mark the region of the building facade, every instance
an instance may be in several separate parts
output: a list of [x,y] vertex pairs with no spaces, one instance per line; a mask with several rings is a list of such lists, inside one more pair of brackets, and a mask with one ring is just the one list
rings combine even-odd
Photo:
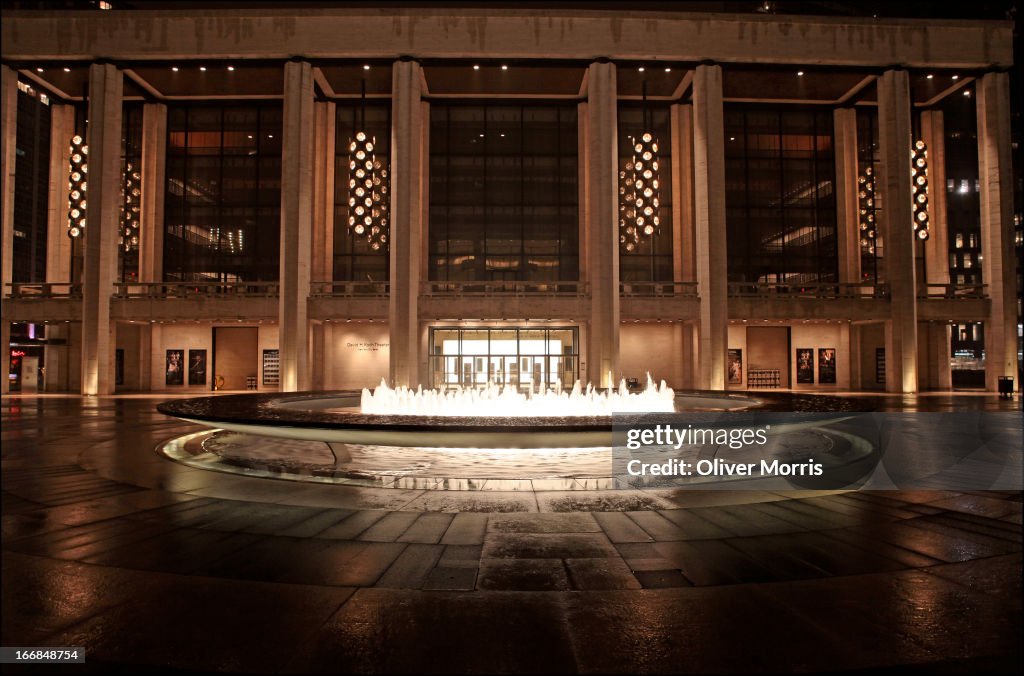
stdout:
[[[1019,312],[1011,155],[1012,24],[995,21],[884,20],[568,10],[238,10],[3,13],[3,344],[12,346],[10,389],[77,392],[352,389],[379,383],[449,387],[499,383],[534,388],[581,380],[603,385],[648,374],[681,388],[915,392],[975,384],[995,391],[999,377],[1018,377]],[[87,158],[86,190],[72,178],[76,153]]]

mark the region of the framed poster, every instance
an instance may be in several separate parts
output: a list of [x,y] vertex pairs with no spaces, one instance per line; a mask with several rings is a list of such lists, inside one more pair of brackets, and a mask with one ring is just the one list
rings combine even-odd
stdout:
[[277,386],[280,382],[280,373],[279,350],[275,349],[265,349],[263,352],[263,385],[268,386]]
[[206,385],[207,353],[206,349],[194,350],[190,349],[188,352],[189,359],[188,374],[188,383],[190,386],[195,385]]
[[876,384],[885,384],[886,380],[886,355],[884,346],[875,349],[875,360],[876,374],[875,376]]
[[728,349],[728,384],[742,384],[743,380],[742,349]]
[[835,348],[819,348],[818,355],[818,378],[819,384],[836,384],[836,352]]
[[799,384],[812,384],[815,382],[814,377],[814,351],[810,348],[798,348],[796,351],[796,382]]
[[165,385],[184,385],[184,351],[180,349],[171,349],[166,351],[165,380]]

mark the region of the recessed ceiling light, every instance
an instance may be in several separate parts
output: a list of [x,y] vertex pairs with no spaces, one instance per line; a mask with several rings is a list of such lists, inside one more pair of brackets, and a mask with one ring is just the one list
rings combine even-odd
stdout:
[[667,67],[664,69],[666,73],[671,72],[671,68],[669,67]]
[[179,68],[175,66],[172,66],[171,70],[174,72],[178,72],[179,70]]
[[370,65],[368,64],[364,64],[363,66],[363,70],[370,70]]
[[501,132],[500,137],[504,138],[506,136],[504,135],[506,134],[502,133]]
[[734,136],[729,138],[730,141],[735,141],[735,137]]
[[43,68],[37,68],[36,71],[40,73],[44,72]]
[[247,137],[248,139],[252,139],[253,137],[252,135],[248,135]]
[[65,73],[70,72],[70,68],[68,67],[64,67],[63,70]]
[[479,135],[480,138],[484,138],[485,136],[486,135],[482,133],[480,134]]
[[201,72],[205,72],[207,70],[205,66],[200,66],[199,69]]
[[642,66],[641,66],[639,67],[638,68],[638,72],[644,72],[645,70],[646,69]]
[[506,65],[502,65],[501,68],[501,70],[506,71],[508,70],[508,66]]
[[272,134],[268,134],[268,138],[271,139],[273,139],[273,135]]
[[804,75],[804,71],[798,71],[796,75],[802,77]]
[[228,67],[227,65],[227,70],[229,71],[233,71],[235,70],[234,66],[229,65]]
[[928,74],[926,77],[926,79],[930,80],[934,78],[934,75],[932,74]]
[[966,97],[970,97],[971,95],[971,94],[970,90],[967,90],[962,94]]
[[480,70],[480,66],[478,65],[474,65],[473,68],[475,70]]
[[951,79],[955,81],[959,79],[959,76],[957,75],[953,75],[952,77],[951,75]]

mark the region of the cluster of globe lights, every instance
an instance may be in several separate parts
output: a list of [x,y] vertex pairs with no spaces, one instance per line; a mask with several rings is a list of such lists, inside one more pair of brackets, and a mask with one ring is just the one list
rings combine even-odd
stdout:
[[138,247],[139,241],[139,220],[140,208],[139,204],[141,193],[139,185],[140,181],[140,173],[134,169],[132,163],[127,163],[125,172],[124,195],[124,201],[122,211],[122,230],[120,241],[125,253]]
[[875,178],[873,170],[869,165],[859,179],[859,200],[861,243],[863,250],[870,254],[875,254],[877,234],[877,228],[875,208]]
[[911,178],[912,182],[913,222],[914,231],[917,238],[923,241],[928,239],[929,235],[927,161],[927,149],[924,141],[918,140],[911,149]]
[[349,143],[349,215],[348,224],[352,233],[359,237],[364,237],[372,250],[377,251],[386,247],[388,239],[388,171],[375,156],[375,137],[371,137],[360,130]]
[[638,138],[630,137],[633,154],[623,170],[619,172],[620,186],[620,203],[619,210],[620,244],[627,253],[632,253],[639,248],[641,241],[654,235],[660,227],[659,208],[659,180],[658,143],[651,133],[645,132]]
[[376,389],[363,388],[361,397],[360,408],[362,414],[387,415],[461,417],[575,417],[611,416],[616,413],[674,413],[675,392],[662,380],[657,386],[648,373],[645,390],[637,393],[630,392],[624,379],[620,381],[618,388],[598,389],[589,384],[584,386],[577,380],[571,391],[565,392],[559,380],[550,389],[544,384],[525,392],[514,386],[489,383],[483,388],[456,388],[444,390],[401,387],[391,388],[383,379]]
[[72,239],[80,237],[84,232],[86,224],[87,163],[88,149],[82,136],[76,135],[71,139],[69,166],[69,193],[68,234]]

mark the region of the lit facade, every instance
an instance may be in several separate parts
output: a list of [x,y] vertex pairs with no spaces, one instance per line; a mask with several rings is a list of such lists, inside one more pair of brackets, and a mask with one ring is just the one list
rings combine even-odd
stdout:
[[[5,12],[3,24],[3,342],[17,352],[17,387],[89,393],[226,389],[352,389],[379,383],[449,386],[497,382],[529,388],[578,378],[600,384],[652,374],[678,388],[714,389],[776,387],[822,391],[948,391],[955,383],[956,347],[975,338],[985,354],[962,360],[993,391],[1000,376],[1018,375],[1018,316],[1010,128],[1011,25],[1007,23],[576,11],[304,10]],[[88,197],[81,236],[70,237],[68,176],[75,134],[88,145]],[[17,151],[27,117],[47,120],[47,152],[30,161]],[[138,228],[124,213],[127,165],[138,173]],[[40,172],[39,157],[48,158],[45,186],[19,202],[15,185]],[[973,135],[961,128],[965,104],[974,114]],[[958,112],[955,143],[945,123],[954,106]],[[976,159],[976,177],[964,176],[964,153]]]

